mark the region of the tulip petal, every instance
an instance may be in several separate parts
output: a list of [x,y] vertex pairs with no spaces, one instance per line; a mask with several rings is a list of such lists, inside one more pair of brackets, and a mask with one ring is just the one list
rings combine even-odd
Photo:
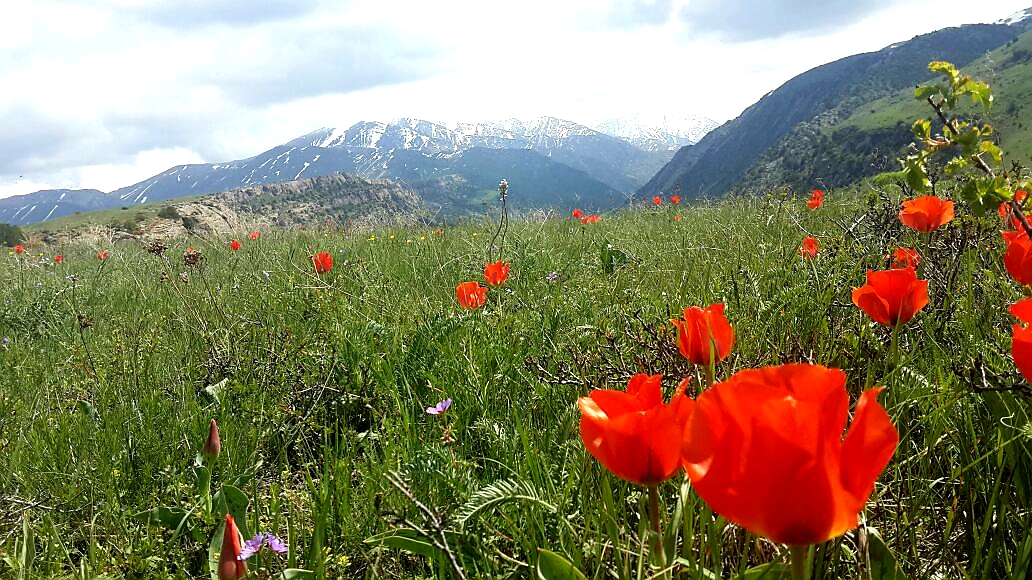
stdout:
[[888,464],[899,442],[899,434],[887,413],[877,400],[877,396],[884,388],[874,388],[864,391],[857,404],[853,420],[842,444],[842,483],[844,488],[854,495],[859,504],[855,509],[860,510],[873,490],[875,480]]

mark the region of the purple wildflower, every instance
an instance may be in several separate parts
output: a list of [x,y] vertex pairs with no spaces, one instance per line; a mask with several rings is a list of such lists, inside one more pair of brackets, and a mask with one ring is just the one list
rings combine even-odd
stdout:
[[436,406],[427,408],[426,413],[433,415],[442,415],[449,409],[452,402],[452,399],[449,398],[439,402]]
[[560,274],[556,271],[552,271],[546,276],[546,280],[551,283],[555,282],[558,278]]
[[266,539],[268,547],[273,551],[279,553],[284,553],[288,550],[286,544],[281,541],[278,537],[273,534],[266,534]]
[[237,560],[247,560],[259,551],[264,546],[277,553],[283,553],[287,551],[287,547],[275,534],[259,532],[250,540],[245,541]]
[[238,557],[239,560],[246,560],[248,559],[260,550],[264,542],[263,534],[259,531],[252,539],[245,541],[240,554]]

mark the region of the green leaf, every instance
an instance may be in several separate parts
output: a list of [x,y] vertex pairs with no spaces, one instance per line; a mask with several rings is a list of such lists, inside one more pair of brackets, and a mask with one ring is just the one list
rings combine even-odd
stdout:
[[222,486],[221,490],[212,498],[213,512],[215,516],[224,519],[225,514],[228,513],[232,516],[241,534],[246,538],[251,536],[248,530],[247,515],[247,508],[249,501],[248,497],[238,488],[227,484]]
[[602,269],[605,274],[612,274],[618,268],[624,265],[629,261],[629,257],[626,253],[607,242],[600,252],[600,260],[602,265]]
[[929,96],[942,95],[946,92],[946,87],[940,84],[931,84],[929,85],[923,85],[915,88],[915,98],[919,100],[926,100]]
[[225,521],[223,520],[216,530],[209,543],[208,552],[208,561],[211,580],[219,580],[218,575],[218,564],[221,548],[221,544],[225,530]]
[[916,138],[923,141],[931,139],[931,119],[917,119],[912,126],[912,132]]
[[133,517],[142,522],[148,525],[153,525],[163,527],[177,533],[181,531],[184,527],[189,528],[188,521],[190,512],[181,508],[171,507],[157,507],[147,511],[136,513]]
[[470,519],[487,510],[493,509],[505,503],[516,501],[522,501],[536,504],[553,513],[557,510],[555,506],[542,499],[536,488],[527,482],[504,479],[487,485],[477,490],[459,511],[456,520],[460,528],[464,528]]
[[18,552],[18,576],[19,580],[26,580],[32,577],[32,568],[36,553],[34,532],[29,521],[28,513],[23,514],[23,531],[22,538]]
[[1002,152],[1000,148],[990,141],[984,140],[979,143],[979,149],[980,153],[987,153],[991,155],[997,164],[1002,164]]
[[866,531],[870,569],[870,580],[906,580],[907,577],[899,566],[895,557],[888,548],[875,528],[867,526]]
[[779,580],[791,578],[791,570],[789,566],[783,563],[772,562],[751,568],[747,570],[737,577],[737,580]]
[[539,549],[539,556],[536,568],[538,580],[587,580],[586,576],[564,557],[549,550]]
[[951,84],[955,82],[958,75],[958,72],[956,68],[952,63],[945,61],[931,61],[928,66],[929,70],[933,72],[938,72],[946,75],[949,79]]
[[388,548],[399,549],[414,554],[426,557],[432,560],[436,560],[443,557],[443,553],[430,542],[411,529],[394,529],[365,539],[364,543]]
[[277,577],[281,580],[315,580],[316,577],[313,571],[295,568],[287,568]]
[[944,170],[947,175],[956,175],[963,171],[963,169],[969,166],[970,162],[964,157],[955,157],[945,164]]

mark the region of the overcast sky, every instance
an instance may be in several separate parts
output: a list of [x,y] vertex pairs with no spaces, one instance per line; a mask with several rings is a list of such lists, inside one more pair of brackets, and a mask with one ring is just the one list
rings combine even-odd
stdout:
[[764,94],[814,66],[853,54],[873,50],[946,26],[999,20],[1032,4],[1032,0],[526,0],[515,2],[482,0],[29,0],[5,5],[0,31],[0,197],[50,188],[94,188],[108,191],[143,180],[176,164],[247,158],[321,126],[347,126],[358,121],[410,117],[446,121],[471,121],[551,115],[579,122],[642,113],[678,116],[697,114],[722,122],[734,117]]

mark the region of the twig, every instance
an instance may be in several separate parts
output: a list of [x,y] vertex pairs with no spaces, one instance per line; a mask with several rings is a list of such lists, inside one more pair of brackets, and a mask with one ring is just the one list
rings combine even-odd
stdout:
[[427,506],[417,499],[397,472],[388,472],[386,477],[388,481],[422,512],[437,534],[437,538],[406,519],[402,520],[406,526],[429,539],[435,547],[443,551],[446,555],[453,569],[460,580],[467,580],[464,573],[448,543],[444,525],[440,518]]

